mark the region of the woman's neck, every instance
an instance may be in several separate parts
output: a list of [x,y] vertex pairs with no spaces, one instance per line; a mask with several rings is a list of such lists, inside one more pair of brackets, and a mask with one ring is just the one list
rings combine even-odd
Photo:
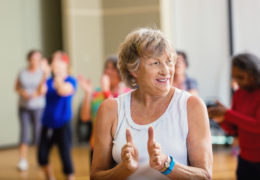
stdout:
[[115,92],[117,92],[119,87],[120,81],[115,80],[117,81],[113,82],[111,82],[110,85],[110,91],[114,93]]
[[143,105],[148,107],[148,106],[159,103],[159,104],[169,100],[170,98],[171,100],[171,98],[174,93],[175,89],[172,87],[169,91],[169,92],[164,95],[155,95],[149,92],[141,91],[139,87],[136,91],[133,92],[133,97],[142,103]]
[[31,72],[36,72],[38,69],[38,67],[36,66],[28,66],[28,70]]

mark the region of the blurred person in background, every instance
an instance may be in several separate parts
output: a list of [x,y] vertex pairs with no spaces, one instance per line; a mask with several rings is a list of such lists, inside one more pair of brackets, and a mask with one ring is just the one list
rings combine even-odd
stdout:
[[260,179],[260,109],[260,59],[253,54],[245,53],[237,55],[232,58],[232,76],[238,84],[239,89],[235,91],[232,100],[232,106],[230,109],[218,102],[216,107],[212,107],[208,109],[209,116],[215,120],[227,133],[233,135],[237,135],[238,137],[240,149],[236,174],[238,180],[253,179]]
[[[131,89],[126,87],[126,85],[121,80],[120,74],[118,69],[117,67],[118,57],[115,55],[108,57],[105,62],[103,75],[102,76],[100,85],[102,86],[98,88],[93,92],[93,88],[90,80],[85,79],[83,76],[78,76],[78,80],[80,87],[84,90],[85,94],[81,109],[81,117],[82,121],[87,121],[91,120],[93,125],[91,126],[93,127],[96,119],[97,111],[101,103],[106,99],[110,97],[117,97],[121,94],[130,91]],[[94,145],[94,130],[92,127],[92,131],[91,140],[90,138],[91,152],[91,158],[92,156]]]
[[52,147],[55,143],[58,147],[59,153],[62,161],[63,171],[66,176],[68,180],[74,180],[74,173],[73,164],[71,156],[72,141],[72,137],[71,120],[73,115],[72,108],[72,103],[73,97],[76,91],[76,85],[77,87],[76,79],[69,74],[69,67],[70,61],[68,56],[65,52],[57,51],[52,55],[51,63],[52,77],[49,78],[46,83],[47,88],[46,99],[46,106],[44,110],[42,121],[42,126],[39,145],[38,150],[38,161],[44,172],[46,176],[46,179],[51,180],[55,179],[51,166],[49,162],[49,155]]
[[51,69],[49,64],[50,62],[49,58],[50,60],[50,58],[43,57],[41,61],[41,65],[40,63],[41,68],[43,71],[45,75],[46,79],[48,79],[50,77],[51,73]]
[[28,169],[27,154],[28,148],[28,144],[30,144],[30,138],[28,133],[31,125],[33,133],[33,144],[37,144],[39,136],[40,130],[41,120],[43,109],[45,105],[45,101],[44,96],[46,89],[44,89],[45,77],[46,75],[40,66],[41,62],[42,56],[41,52],[37,50],[31,50],[27,56],[27,67],[21,70],[16,81],[15,88],[16,91],[19,96],[19,105],[18,112],[19,110],[20,128],[20,149],[19,147],[20,155],[20,160],[17,166],[19,170],[23,171]]
[[177,59],[177,61],[175,66],[174,83],[173,81],[174,86],[182,90],[183,90],[187,91],[193,95],[198,95],[198,86],[197,81],[187,75],[187,72],[186,72],[189,65],[186,53],[183,51],[176,51],[178,56]]
[[95,126],[95,141],[93,159],[91,173],[91,179],[100,179],[104,180],[109,179],[148,180],[189,179],[211,179],[212,169],[212,149],[209,122],[205,105],[199,97],[193,96],[187,92],[174,87],[172,83],[177,55],[170,41],[158,30],[142,28],[128,34],[124,41],[121,45],[119,51],[119,67],[123,80],[131,87],[135,89],[116,98],[109,98],[103,102],[98,110]]
[[[239,143],[237,135],[238,134],[234,135],[233,134],[233,139],[231,153],[233,156],[238,156],[239,154]],[[233,95],[239,88],[239,86],[237,82],[234,78],[232,78],[231,83],[231,93],[232,97]]]

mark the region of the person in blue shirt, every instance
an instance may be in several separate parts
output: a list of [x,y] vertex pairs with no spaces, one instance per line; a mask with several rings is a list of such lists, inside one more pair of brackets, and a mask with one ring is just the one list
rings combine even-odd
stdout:
[[72,137],[71,126],[70,122],[72,118],[72,100],[76,90],[77,84],[75,78],[69,75],[69,58],[67,54],[60,51],[54,52],[51,62],[52,74],[51,78],[47,80],[46,84],[47,88],[46,101],[46,107],[45,107],[42,119],[42,127],[39,146],[38,151],[38,162],[42,168],[46,176],[46,179],[55,179],[48,160],[49,154],[52,147],[55,143],[58,147],[59,151],[62,162],[63,167],[63,171],[66,176],[68,180],[74,180],[74,174],[73,165],[71,157]]

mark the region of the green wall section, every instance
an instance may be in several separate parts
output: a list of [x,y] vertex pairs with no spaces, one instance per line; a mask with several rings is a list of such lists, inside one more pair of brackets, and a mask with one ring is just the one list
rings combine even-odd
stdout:
[[26,59],[25,59],[27,52],[31,49],[38,49],[42,50],[45,56],[53,52],[54,50],[62,48],[61,35],[61,23],[60,6],[59,1],[45,0],[44,1],[38,0],[0,0],[0,21],[1,25],[0,32],[0,71],[1,75],[0,78],[1,82],[0,105],[0,147],[5,146],[13,145],[18,143],[19,135],[19,124],[17,112],[17,104],[18,98],[14,90],[14,84],[18,73],[22,68],[26,66]]

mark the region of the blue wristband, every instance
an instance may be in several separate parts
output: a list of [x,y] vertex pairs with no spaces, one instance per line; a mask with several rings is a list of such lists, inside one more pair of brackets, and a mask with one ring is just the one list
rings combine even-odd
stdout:
[[170,165],[164,172],[160,172],[165,175],[166,175],[170,174],[174,167],[175,163],[175,161],[171,155],[170,156],[171,160]]

